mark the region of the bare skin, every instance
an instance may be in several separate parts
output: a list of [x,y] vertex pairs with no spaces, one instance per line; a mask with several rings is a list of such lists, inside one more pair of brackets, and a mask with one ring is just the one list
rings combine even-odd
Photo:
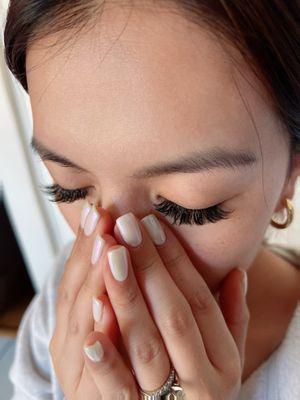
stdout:
[[299,270],[289,262],[266,247],[262,246],[255,261],[250,269],[248,273],[249,287],[247,298],[247,302],[250,313],[250,320],[249,324],[245,350],[245,363],[242,378],[242,382],[270,356],[280,344],[285,334],[300,297],[300,274]]
[[[55,182],[68,189],[92,186],[87,199],[92,203],[100,201],[102,207],[108,210],[114,219],[131,210],[140,219],[149,212],[160,214],[151,208],[158,194],[187,208],[202,209],[222,202],[234,211],[229,219],[202,226],[171,226],[213,294],[234,265],[247,271],[249,279],[247,300],[251,317],[247,342],[243,381],[275,350],[284,335],[299,296],[299,272],[290,264],[261,246],[263,236],[274,212],[283,209],[285,197],[293,198],[295,182],[300,172],[300,157],[295,160],[291,176],[286,179],[289,156],[287,141],[289,134],[277,119],[262,87],[249,72],[250,86],[235,70],[235,78],[252,115],[251,119],[229,73],[233,68],[213,39],[197,26],[191,26],[181,16],[166,12],[161,15],[141,14],[135,19],[133,15],[126,29],[108,54],[107,38],[112,39],[111,31],[106,37],[106,30],[114,26],[116,36],[124,26],[124,14],[118,27],[113,24],[118,22],[117,14],[113,13],[113,19],[102,17],[97,28],[79,36],[70,53],[51,54],[52,49],[47,48],[48,37],[29,48],[26,61],[29,91],[33,113],[34,135],[47,148],[66,157],[88,172],[79,172],[49,160],[45,162]],[[137,181],[129,176],[143,167],[185,155],[196,148],[207,149],[218,145],[236,150],[243,148],[253,150],[258,158],[258,163],[248,168],[237,167],[235,171],[223,169],[198,173],[175,173]],[[60,209],[72,230],[76,233],[83,200],[70,204],[60,204]],[[247,65],[241,68],[246,75]],[[254,119],[257,132],[253,126]]]

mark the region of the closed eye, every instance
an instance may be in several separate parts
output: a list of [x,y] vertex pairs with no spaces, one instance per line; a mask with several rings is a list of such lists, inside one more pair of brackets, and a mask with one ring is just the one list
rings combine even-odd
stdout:
[[43,193],[50,197],[50,201],[59,203],[60,202],[72,203],[80,199],[83,199],[87,197],[89,189],[88,187],[86,188],[70,189],[66,189],[57,184],[52,184],[54,185],[42,185],[41,189]]
[[228,219],[228,215],[231,214],[233,210],[225,210],[220,207],[221,203],[204,209],[188,209],[181,206],[168,200],[164,199],[162,202],[157,205],[155,205],[155,209],[160,212],[166,216],[172,216],[173,220],[172,224],[176,224],[178,220],[178,225],[185,224],[192,225],[194,224],[199,225],[203,225],[207,223],[214,223],[220,220],[224,219]]
[[[185,208],[171,201],[165,199],[158,204],[155,204],[154,207],[157,211],[168,217],[171,217],[173,220],[172,224],[183,225],[181,224],[192,225],[203,225],[207,223],[215,223],[220,220],[227,219],[233,210],[225,210],[221,207],[221,203],[215,205],[204,209],[191,209]],[[86,198],[89,192],[89,187],[74,189],[66,189],[57,184],[51,185],[42,185],[41,190],[50,197],[49,201],[56,202],[60,202],[72,203],[78,200]]]

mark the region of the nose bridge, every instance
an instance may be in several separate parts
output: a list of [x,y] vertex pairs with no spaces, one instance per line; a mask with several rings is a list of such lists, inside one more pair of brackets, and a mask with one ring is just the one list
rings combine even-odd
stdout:
[[102,195],[101,207],[109,212],[114,221],[119,217],[124,214],[131,212],[139,219],[143,217],[148,214],[151,209],[151,204],[149,192],[141,185],[135,185],[135,186],[127,184],[127,185],[118,186],[105,191]]

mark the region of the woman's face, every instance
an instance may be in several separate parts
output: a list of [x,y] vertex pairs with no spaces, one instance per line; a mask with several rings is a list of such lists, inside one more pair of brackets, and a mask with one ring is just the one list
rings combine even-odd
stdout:
[[[115,8],[106,9],[95,26],[88,31],[82,31],[62,48],[58,46],[46,47],[60,37],[58,33],[35,42],[27,52],[27,77],[32,108],[35,140],[49,151],[70,160],[77,168],[44,159],[55,183],[67,189],[90,187],[87,199],[108,210],[114,219],[130,211],[140,218],[153,212],[172,227],[194,264],[213,291],[233,267],[249,268],[259,250],[265,231],[280,200],[285,181],[289,159],[287,133],[283,132],[271,108],[263,99],[261,87],[241,61],[240,69],[248,81],[240,75],[215,38],[171,10],[132,10],[129,18],[129,9]],[[171,225],[172,217],[165,217],[153,208],[164,198],[186,208],[201,209],[220,204],[220,208],[233,210],[227,219],[201,225]],[[83,199],[70,204],[60,204],[60,209],[74,232],[77,231]],[[243,151],[252,162],[224,168],[225,161],[215,149],[233,154]],[[189,158],[197,154],[196,160],[205,169],[180,171],[179,164],[181,160]],[[151,167],[157,167],[155,176],[132,176]],[[178,166],[162,174],[159,166],[174,163]],[[213,155],[216,159],[206,163]]]

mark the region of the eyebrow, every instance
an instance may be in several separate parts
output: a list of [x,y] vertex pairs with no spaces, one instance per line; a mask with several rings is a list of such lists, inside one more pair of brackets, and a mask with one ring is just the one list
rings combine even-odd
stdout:
[[[255,152],[249,149],[233,150],[215,146],[210,149],[195,151],[188,155],[177,160],[168,162],[161,163],[144,168],[131,175],[130,178],[140,179],[175,173],[194,173],[214,170],[218,168],[227,169],[235,169],[241,167],[246,167],[253,166],[258,162],[258,158]],[[33,137],[31,141],[31,146],[34,151],[38,153],[42,160],[47,160],[55,162],[65,167],[70,167],[80,172],[88,172],[88,171],[61,155],[60,155],[44,146],[40,141]]]
[[89,172],[76,164],[65,157],[49,149],[33,136],[30,143],[32,150],[40,156],[42,160],[46,161],[47,160],[55,162],[65,167],[69,167],[74,169],[78,171],[79,172]]

